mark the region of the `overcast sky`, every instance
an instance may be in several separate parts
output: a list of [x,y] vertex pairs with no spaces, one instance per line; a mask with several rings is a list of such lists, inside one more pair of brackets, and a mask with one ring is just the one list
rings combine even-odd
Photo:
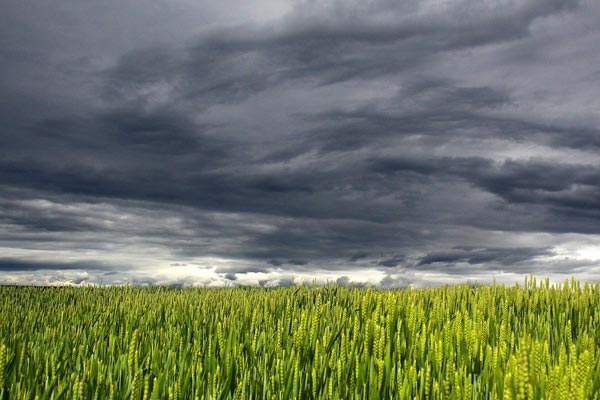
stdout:
[[0,284],[66,284],[273,285],[314,280],[365,283],[387,287],[495,280],[513,283],[530,273],[560,281],[569,276],[592,281],[600,277],[600,2],[593,0],[363,0],[357,1],[229,0],[225,1],[143,0],[4,0],[0,17]]

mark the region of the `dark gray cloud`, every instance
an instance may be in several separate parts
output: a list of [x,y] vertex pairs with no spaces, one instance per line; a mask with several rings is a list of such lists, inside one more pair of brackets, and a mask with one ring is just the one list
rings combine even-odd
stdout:
[[419,260],[418,266],[437,264],[435,263],[444,263],[449,264],[463,262],[470,264],[475,264],[496,263],[504,265],[511,265],[530,260],[535,257],[552,255],[553,253],[548,249],[540,248],[456,248],[451,250],[434,252],[426,255]]
[[392,255],[394,256],[385,259],[378,262],[378,265],[386,267],[395,267],[404,262],[406,258],[402,255]]
[[0,258],[0,271],[6,272],[23,271],[55,270],[103,270],[119,268],[120,267],[110,266],[94,261],[62,262],[23,261],[23,260],[8,258]]
[[352,255],[349,260],[351,262],[357,261],[361,259],[367,258],[369,255],[368,253],[359,251],[353,254]]
[[491,3],[463,0],[447,2],[257,1],[253,13],[243,1],[231,0],[222,4],[162,2],[143,11],[133,2],[109,2],[103,9],[67,0],[30,9],[15,1],[7,2],[0,20],[0,251],[5,261],[0,281],[13,283],[30,278],[45,284],[101,282],[172,285],[258,284],[267,286],[312,280],[369,283],[384,286],[425,285],[450,279],[489,279],[493,272],[555,274],[571,271],[595,278],[600,257],[600,175],[598,97],[592,88],[597,76],[600,36],[595,28],[600,8],[591,2],[526,0]]

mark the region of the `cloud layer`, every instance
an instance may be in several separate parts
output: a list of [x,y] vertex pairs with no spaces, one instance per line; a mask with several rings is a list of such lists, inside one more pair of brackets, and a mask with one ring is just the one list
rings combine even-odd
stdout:
[[12,284],[118,283],[185,285],[288,284],[292,281],[334,281],[399,286],[496,279],[511,282],[529,273],[561,279],[566,275],[597,280],[600,269],[600,103],[594,86],[600,77],[600,34],[597,29],[600,6],[591,1],[552,0],[486,1],[256,1],[252,12],[245,2],[158,2],[152,8],[135,1],[109,2],[103,7],[67,0],[29,8],[10,0],[0,20],[0,176],[0,282]]

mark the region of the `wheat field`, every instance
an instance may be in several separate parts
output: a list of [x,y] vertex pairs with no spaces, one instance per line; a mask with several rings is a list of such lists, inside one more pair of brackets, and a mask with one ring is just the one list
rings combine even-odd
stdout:
[[108,287],[68,288],[0,287],[0,399],[595,399],[600,391],[600,286],[571,280],[557,286],[530,277],[523,284],[478,286],[461,285],[419,289],[383,290],[337,286],[271,288],[195,288],[191,289]]

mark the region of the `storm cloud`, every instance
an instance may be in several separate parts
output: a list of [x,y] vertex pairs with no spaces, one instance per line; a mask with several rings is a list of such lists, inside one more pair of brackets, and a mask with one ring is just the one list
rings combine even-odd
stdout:
[[187,286],[253,284],[267,286],[312,281],[401,286],[492,280],[512,282],[529,273],[561,280],[567,275],[596,280],[600,275],[600,103],[595,88],[600,75],[600,6],[590,1],[559,0],[479,1],[294,1],[158,2],[149,7],[129,0],[96,5],[68,0],[52,3],[7,1],[0,17],[0,250],[0,282],[12,284],[123,284]]

